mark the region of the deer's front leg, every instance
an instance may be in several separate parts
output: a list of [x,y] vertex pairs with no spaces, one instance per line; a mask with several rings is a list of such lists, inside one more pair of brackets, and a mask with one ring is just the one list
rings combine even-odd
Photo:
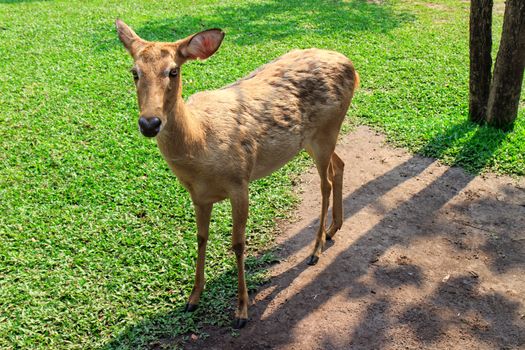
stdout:
[[232,236],[232,248],[235,254],[236,258],[238,273],[238,302],[234,324],[234,328],[238,329],[244,327],[248,319],[248,304],[249,300],[246,285],[244,270],[245,231],[248,214],[248,183],[238,187],[230,196],[232,208],[233,229]]
[[201,294],[204,288],[205,280],[204,273],[206,246],[209,234],[209,227],[212,208],[214,204],[208,204],[202,205],[194,204],[195,209],[197,226],[198,256],[196,266],[196,270],[195,283],[192,292],[186,305],[185,311],[191,312],[197,309]]

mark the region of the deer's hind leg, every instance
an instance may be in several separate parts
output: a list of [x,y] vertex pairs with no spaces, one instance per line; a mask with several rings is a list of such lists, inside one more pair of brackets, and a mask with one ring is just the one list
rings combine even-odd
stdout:
[[[338,130],[332,131],[318,132],[316,137],[314,136],[305,146],[307,152],[311,155],[314,160],[320,177],[322,200],[320,220],[313,251],[308,261],[308,265],[315,265],[318,261],[326,240],[326,219],[329,203],[330,196],[332,189],[332,183],[335,178],[335,171],[332,162],[332,154],[334,154],[335,145],[337,140]],[[333,176],[330,176],[330,172],[333,172]]]
[[343,202],[342,195],[343,179],[344,163],[340,157],[333,151],[331,158],[329,172],[330,180],[332,181],[333,189],[333,197],[332,218],[332,222],[326,234],[326,239],[330,241],[337,231],[341,228],[343,221]]

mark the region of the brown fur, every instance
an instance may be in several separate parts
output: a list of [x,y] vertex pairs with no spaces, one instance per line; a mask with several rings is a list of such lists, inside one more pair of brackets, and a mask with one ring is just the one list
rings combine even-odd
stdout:
[[[162,128],[157,136],[158,147],[171,169],[190,194],[195,206],[198,226],[199,248],[195,286],[188,304],[197,304],[204,285],[204,257],[212,204],[228,197],[232,204],[233,228],[232,245],[236,255],[239,274],[239,301],[236,316],[238,320],[247,319],[248,298],[244,278],[245,227],[248,214],[248,183],[271,173],[290,161],[300,150],[305,149],[315,160],[321,179],[322,200],[321,220],[311,260],[314,264],[321,253],[327,234],[330,239],[342,225],[342,175],[344,164],[334,151],[339,131],[359,79],[351,62],[344,56],[336,52],[316,49],[294,50],[265,65],[246,77],[219,90],[196,93],[185,102],[182,98],[181,74],[173,78],[166,75],[170,68],[179,67],[189,58],[205,58],[214,53],[222,39],[223,33],[215,30],[200,33],[174,43],[150,43],[141,39],[121,21],[117,21],[118,35],[135,60],[135,68],[138,72],[137,91],[141,116],[161,118]],[[327,233],[325,227],[329,196],[333,189],[333,221]]]

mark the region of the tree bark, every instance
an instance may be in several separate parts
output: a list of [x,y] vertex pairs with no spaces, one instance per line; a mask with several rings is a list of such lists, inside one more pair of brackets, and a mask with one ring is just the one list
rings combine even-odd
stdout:
[[492,61],[491,57],[492,41],[492,16],[493,0],[471,0],[470,21],[470,70],[469,93],[469,116],[470,120],[479,124],[483,123],[486,118],[487,105],[490,91]]
[[487,110],[487,123],[495,127],[502,128],[506,128],[512,125],[517,116],[518,109],[525,65],[525,0],[507,0],[506,2],[502,35],[500,46],[496,60],[493,79],[488,101]]

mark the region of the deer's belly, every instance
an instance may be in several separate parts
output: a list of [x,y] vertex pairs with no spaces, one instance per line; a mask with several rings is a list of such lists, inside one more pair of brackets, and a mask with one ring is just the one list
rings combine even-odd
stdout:
[[266,176],[272,173],[282,167],[298,154],[302,148],[299,136],[296,138],[291,135],[288,135],[288,139],[283,142],[277,142],[280,140],[275,140],[276,142],[268,143],[259,148],[254,166],[250,178],[250,180],[258,179]]

